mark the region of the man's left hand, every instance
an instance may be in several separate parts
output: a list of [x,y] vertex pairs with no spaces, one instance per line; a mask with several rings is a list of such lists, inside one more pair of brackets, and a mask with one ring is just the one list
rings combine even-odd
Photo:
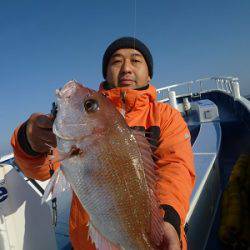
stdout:
[[164,237],[163,242],[160,247],[161,250],[181,250],[181,247],[180,240],[177,233],[175,229],[170,223],[166,222],[164,222]]

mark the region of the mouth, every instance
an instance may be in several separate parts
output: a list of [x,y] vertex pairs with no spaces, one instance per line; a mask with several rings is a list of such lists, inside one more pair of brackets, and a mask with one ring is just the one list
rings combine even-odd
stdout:
[[119,81],[119,84],[123,86],[133,85],[135,82],[134,80],[125,78],[121,78]]

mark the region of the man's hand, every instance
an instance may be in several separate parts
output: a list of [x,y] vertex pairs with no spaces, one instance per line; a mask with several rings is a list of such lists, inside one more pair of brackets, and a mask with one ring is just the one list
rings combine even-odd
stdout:
[[165,250],[181,250],[180,240],[177,233],[175,229],[170,223],[166,222],[164,222],[164,231],[165,231],[163,243],[161,244],[160,249]]
[[42,153],[46,153],[50,152],[50,148],[48,145],[53,146],[51,147],[56,147],[56,138],[52,131],[53,120],[52,116],[47,115],[40,113],[35,113],[30,116],[30,117],[27,123],[26,132],[27,138],[29,143],[31,147],[35,152]]

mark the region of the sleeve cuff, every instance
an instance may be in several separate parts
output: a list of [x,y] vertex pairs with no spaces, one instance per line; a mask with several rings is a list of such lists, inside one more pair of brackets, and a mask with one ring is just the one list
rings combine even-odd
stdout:
[[18,131],[17,138],[19,144],[23,151],[27,154],[31,156],[39,156],[43,154],[37,152],[32,149],[28,141],[26,133],[27,121],[21,125]]
[[164,221],[170,223],[175,229],[180,239],[180,217],[179,215],[173,207],[169,205],[161,205],[161,207],[165,212],[164,217]]

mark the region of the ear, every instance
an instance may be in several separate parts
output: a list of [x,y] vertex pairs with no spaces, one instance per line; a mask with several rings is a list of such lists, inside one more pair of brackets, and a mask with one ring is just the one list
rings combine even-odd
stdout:
[[148,76],[147,79],[147,83],[149,84],[151,80],[150,76]]

